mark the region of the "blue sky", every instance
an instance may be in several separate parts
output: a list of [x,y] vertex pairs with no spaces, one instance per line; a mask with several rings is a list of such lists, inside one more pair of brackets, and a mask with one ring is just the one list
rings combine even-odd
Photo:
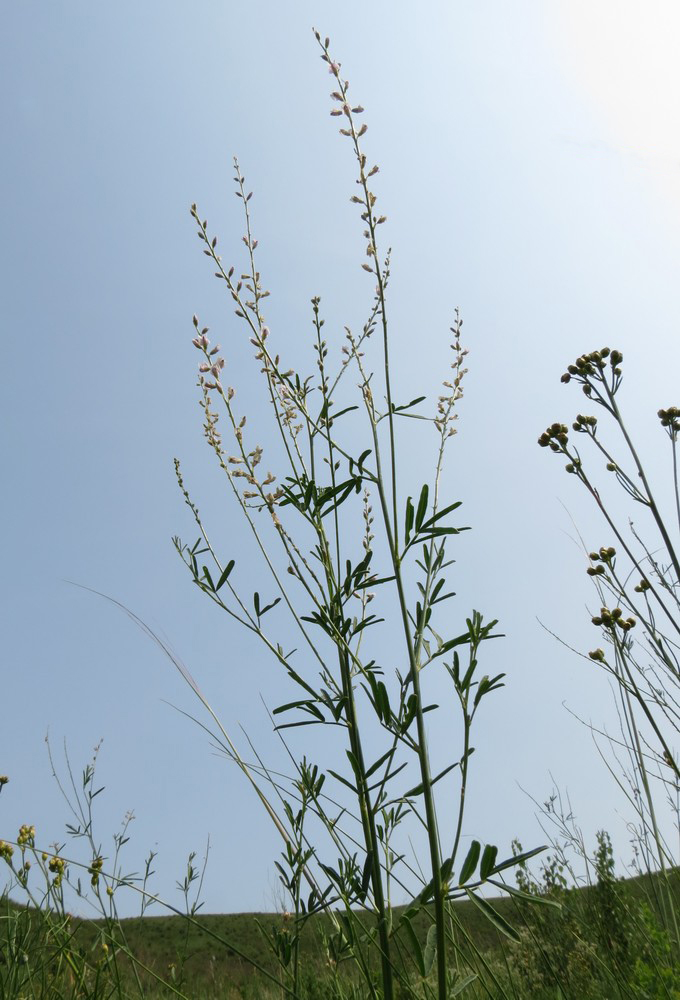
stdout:
[[[232,766],[213,754],[203,733],[168,704],[195,712],[190,692],[160,652],[113,606],[64,581],[101,590],[127,605],[163,636],[187,665],[232,734],[243,726],[271,761],[279,752],[259,695],[272,705],[289,691],[269,663],[192,586],[170,543],[173,534],[194,538],[174,477],[173,456],[180,457],[194,496],[221,543],[236,552],[256,586],[262,575],[202,440],[191,319],[196,312],[225,347],[231,379],[253,401],[249,348],[200,249],[187,208],[195,200],[219,237],[225,261],[239,262],[242,223],[232,189],[232,155],[238,155],[250,189],[263,278],[272,293],[267,321],[292,357],[299,358],[310,329],[309,298],[321,294],[329,338],[361,323],[372,292],[361,268],[361,227],[354,208],[352,155],[328,115],[330,77],[319,59],[311,25],[326,33],[370,125],[365,150],[382,168],[375,188],[389,218],[384,241],[393,247],[392,299],[395,382],[400,395],[436,392],[447,362],[448,329],[460,305],[470,370],[444,486],[473,528],[458,543],[453,612],[462,618],[473,606],[498,619],[507,637],[487,655],[508,681],[482,720],[466,834],[508,846],[515,835],[528,846],[541,839],[527,791],[542,802],[557,781],[589,834],[607,825],[624,861],[629,853],[615,792],[586,732],[564,707],[598,723],[612,718],[608,689],[593,667],[557,644],[537,619],[583,652],[596,645],[586,606],[595,604],[569,515],[591,546],[609,542],[585,496],[535,441],[548,422],[573,417],[582,403],[558,378],[574,356],[607,343],[625,352],[625,401],[643,449],[660,472],[663,441],[653,415],[677,400],[680,236],[677,16],[672,3],[649,3],[643,21],[634,5],[609,2],[426,3],[416,18],[412,4],[222,4],[27,2],[2,13],[3,219],[0,276],[3,311],[3,647],[0,770],[12,779],[0,798],[0,836],[32,821],[42,844],[62,840],[66,815],[43,744],[47,731],[58,762],[65,742],[77,773],[101,739],[97,828],[105,848],[127,810],[134,810],[128,868],[157,848],[157,887],[170,899],[188,852],[212,843],[204,898],[207,911],[265,910],[275,904],[278,842],[255,798]],[[403,479],[417,488],[424,459],[408,428]]]

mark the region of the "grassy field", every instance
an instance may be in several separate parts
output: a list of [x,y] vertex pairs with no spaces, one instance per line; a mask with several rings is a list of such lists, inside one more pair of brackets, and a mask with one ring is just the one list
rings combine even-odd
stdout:
[[[196,916],[192,924],[180,916],[147,916],[116,921],[69,919],[63,927],[56,914],[21,906],[4,895],[0,902],[0,1000],[17,1000],[21,997],[84,997],[163,996],[256,998],[285,995],[240,955],[245,955],[276,977],[277,961],[267,942],[267,932],[286,930],[292,918],[275,912]],[[666,947],[656,906],[657,880],[647,877],[612,881],[604,895],[602,882],[578,889],[532,884],[535,894],[560,902],[561,910],[504,897],[491,900],[495,911],[519,932],[520,943],[509,941],[472,902],[460,901],[452,906],[456,929],[450,942],[451,962],[466,974],[478,974],[480,963],[488,981],[498,980],[498,993],[471,982],[464,992],[467,996],[595,997],[624,996],[676,1000],[680,993],[680,972],[663,952]],[[334,931],[327,915],[309,918],[302,933],[301,954],[303,997],[352,995],[354,980],[351,961],[333,968],[326,943]],[[405,978],[412,983],[419,978],[409,938],[398,926],[403,910],[394,909],[395,949],[402,959]],[[424,945],[433,916],[425,908],[412,920],[416,936]],[[680,901],[680,871],[671,872],[671,885],[676,902]],[[549,981],[552,969],[560,978],[559,994]]]

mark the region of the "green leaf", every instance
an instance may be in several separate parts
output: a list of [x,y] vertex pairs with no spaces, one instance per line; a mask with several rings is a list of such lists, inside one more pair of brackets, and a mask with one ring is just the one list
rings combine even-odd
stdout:
[[425,886],[416,898],[419,903],[428,903],[434,896],[434,879],[431,879]]
[[394,750],[390,749],[383,755],[370,766],[365,775],[366,779],[367,779],[378,770],[383,763],[391,756],[394,754]]
[[350,638],[352,638],[362,631],[367,627],[383,622],[384,618],[378,618],[374,615],[370,615],[356,626],[351,633]]
[[382,721],[387,722],[391,719],[391,709],[389,701],[389,696],[385,685],[381,680],[377,684],[376,695],[378,708],[379,708]]
[[230,575],[236,562],[232,559],[228,563],[226,567],[222,573],[219,579],[216,587],[216,591],[219,591]]
[[426,396],[421,396],[412,400],[407,404],[403,404],[399,406],[393,406],[393,412],[395,413],[404,411],[422,402],[426,399]]
[[324,864],[320,862],[320,866],[323,870],[336,884],[340,884],[342,880],[340,875],[332,866]]
[[482,897],[476,894],[469,889],[464,888],[469,898],[481,911],[486,917],[498,930],[516,943],[519,943],[521,939],[517,931]]
[[425,522],[421,526],[423,530],[426,530],[451,512],[461,506],[462,501],[458,501],[439,511]]
[[415,716],[417,705],[417,699],[415,695],[411,694],[408,698],[406,702],[404,716],[400,724],[400,733],[403,734],[408,730]]
[[343,696],[334,699],[325,689],[322,689],[319,699],[331,712],[336,722],[339,721],[347,701],[347,697]]
[[268,611],[272,610],[281,600],[281,597],[277,597],[270,603],[260,610],[259,615],[260,618],[265,615]]
[[467,882],[475,871],[480,854],[481,846],[479,841],[473,840],[467,855],[459,873],[458,885],[462,885]]
[[493,871],[498,851],[497,847],[493,845],[487,844],[484,849],[480,865],[480,877],[485,881]]
[[[455,762],[447,767],[438,774],[435,778],[431,780],[431,787],[435,785],[438,781],[453,769],[459,766],[459,762]],[[423,793],[424,787],[423,783],[421,783],[416,786],[404,794],[404,798],[414,797]]]
[[373,673],[369,671],[367,674],[368,688],[366,684],[362,684],[363,689],[366,691],[377,715],[381,722],[388,723],[392,714],[387,690],[383,682],[376,679]]
[[205,579],[206,579],[211,590],[214,592],[216,588],[215,587],[208,569],[207,566],[203,566],[203,572]]
[[340,782],[350,789],[357,795],[359,790],[346,779],[333,770],[329,769],[328,773],[330,774]]
[[440,603],[456,596],[456,592],[449,592],[440,596],[436,600],[429,602],[433,607],[436,603]]
[[468,986],[478,978],[477,974],[473,973],[457,981],[454,985],[449,995],[452,998],[457,996]]
[[[319,491],[318,498],[318,504],[319,508],[323,506],[345,490],[345,498],[354,487],[355,483],[355,479],[353,478],[338,484],[334,487],[330,487]],[[331,509],[340,504],[343,500],[339,500],[337,505],[333,505]]]
[[318,693],[298,674],[291,668],[287,665],[288,674],[293,680],[317,699],[319,699]]
[[414,956],[418,969],[422,978],[426,977],[424,957],[422,949],[412,925],[409,917],[404,915],[402,922],[413,949]]
[[424,976],[427,977],[431,972],[434,962],[437,948],[436,941],[436,936],[437,930],[436,925],[432,925],[428,931],[425,948],[423,956],[424,964]]
[[373,851],[368,851],[365,861],[362,877],[361,890],[361,894],[364,899],[366,896],[372,873]]
[[548,845],[544,845],[528,851],[521,853],[505,860],[494,867],[494,868],[490,874],[496,874],[508,868],[513,867],[546,850]]
[[396,576],[391,576],[379,578],[375,577],[370,577],[356,583],[353,589],[358,590],[372,588],[394,581]]
[[334,421],[343,415],[351,411],[359,409],[357,405],[351,405],[332,415],[331,420]]
[[421,491],[415,518],[415,523],[416,531],[420,531],[427,508],[429,493],[429,488],[427,484],[424,484]]
[[464,692],[468,690],[478,663],[477,659],[473,658],[466,672],[460,685],[462,691]]
[[439,527],[431,529],[420,529],[426,532],[418,535],[417,541],[420,542],[427,541],[441,536],[454,535],[458,534],[465,530],[470,530],[465,528],[443,527]]
[[493,885],[505,892],[524,901],[552,907],[561,910],[563,905],[555,900],[550,899],[543,895],[536,895],[524,892],[503,882],[493,879],[489,879],[489,884]]
[[253,601],[256,617],[260,618],[260,600],[259,593],[255,591]]
[[456,646],[470,642],[470,636],[469,631],[460,635],[454,639],[448,640],[444,642],[434,655],[433,659],[444,654]]
[[351,766],[358,783],[361,779],[361,769],[358,761],[354,754],[350,750],[346,750],[346,754]]
[[302,727],[303,726],[318,725],[326,722],[325,718],[321,720],[313,719],[308,720],[304,720],[292,723],[281,724],[274,727],[274,731],[278,732],[285,729]]
[[358,467],[360,471],[363,471],[363,465],[366,459],[371,453],[372,449],[366,449],[360,456],[357,462]]
[[[414,901],[418,903],[426,903],[434,897],[434,877],[425,886],[418,895]],[[449,882],[451,876],[453,863],[451,858],[447,858],[441,866],[440,871],[440,882],[442,885]]]
[[[387,778],[383,777],[378,780],[367,789],[370,793],[378,787],[383,787],[389,781],[393,780],[402,770],[408,766],[408,762],[407,760],[390,772]],[[379,808],[384,806],[384,800],[380,799],[375,803],[374,811],[377,812]],[[404,797],[400,795],[397,799],[392,800],[391,804],[398,803],[402,803]]]
[[408,497],[406,506],[405,523],[405,533],[404,531],[405,541],[408,543],[414,519],[414,510],[411,496]]
[[295,708],[298,708],[302,706],[312,704],[307,700],[300,700],[284,704],[273,709],[272,714],[274,715],[281,714]]
[[344,484],[344,488],[342,494],[336,498],[334,502],[324,509],[321,516],[325,517],[343,504],[354,488],[357,481],[351,480],[348,484]]
[[486,674],[479,683],[479,686],[474,699],[474,707],[476,707],[484,696],[492,691],[504,686],[504,684],[499,682],[506,674],[500,674],[491,679]]

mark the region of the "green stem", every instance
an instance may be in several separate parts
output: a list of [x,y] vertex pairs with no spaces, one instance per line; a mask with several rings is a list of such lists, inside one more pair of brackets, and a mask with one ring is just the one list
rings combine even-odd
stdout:
[[680,562],[675,552],[674,547],[660,513],[636,450],[628,433],[615,399],[613,392],[606,386],[614,414],[636,466],[641,480],[644,486],[652,514],[665,544],[676,573],[676,580],[680,580]]
[[392,962],[390,958],[389,917],[385,903],[380,856],[380,845],[378,840],[374,813],[371,804],[362,745],[357,721],[355,700],[349,660],[343,651],[339,655],[345,697],[347,702],[346,716],[351,749],[355,759],[359,773],[357,777],[362,826],[367,850],[371,852],[371,881],[375,906],[378,914],[378,931],[380,946],[384,1000],[392,1000],[394,995]]
[[676,507],[676,513],[679,529],[680,527],[680,493],[678,479],[677,456],[677,443],[675,431],[671,436],[673,464],[673,472],[674,488]]
[[461,781],[459,810],[455,835],[451,855],[452,864],[456,858],[462,832],[463,820],[465,808],[465,800],[467,784],[469,749],[470,749],[470,734],[472,718],[468,715],[467,706],[467,694],[464,699],[461,699],[463,711],[464,723],[464,751],[461,764]]
[[390,522],[390,514],[380,469],[380,453],[375,423],[372,419],[371,424],[373,433],[377,468],[378,491],[385,529],[397,588],[400,610],[410,669],[410,678],[416,700],[416,719],[418,738],[418,755],[424,799],[432,875],[437,945],[437,959],[438,993],[440,1000],[447,1000],[447,957],[446,953],[444,889],[441,877],[441,857],[438,828],[427,745],[427,734],[422,707],[422,699],[417,662],[412,638],[399,558]]

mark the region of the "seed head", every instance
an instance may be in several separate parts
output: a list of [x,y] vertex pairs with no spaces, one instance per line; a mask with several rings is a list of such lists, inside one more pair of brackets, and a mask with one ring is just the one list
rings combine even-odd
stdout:
[[550,425],[542,435],[538,438],[538,444],[542,447],[549,447],[556,452],[564,449],[568,442],[568,430],[567,426],[556,422]]
[[36,833],[35,826],[24,824],[20,828],[17,840],[18,846],[34,846]]
[[673,440],[680,430],[680,408],[673,406],[666,409],[660,409],[657,413],[663,427],[666,429]]

